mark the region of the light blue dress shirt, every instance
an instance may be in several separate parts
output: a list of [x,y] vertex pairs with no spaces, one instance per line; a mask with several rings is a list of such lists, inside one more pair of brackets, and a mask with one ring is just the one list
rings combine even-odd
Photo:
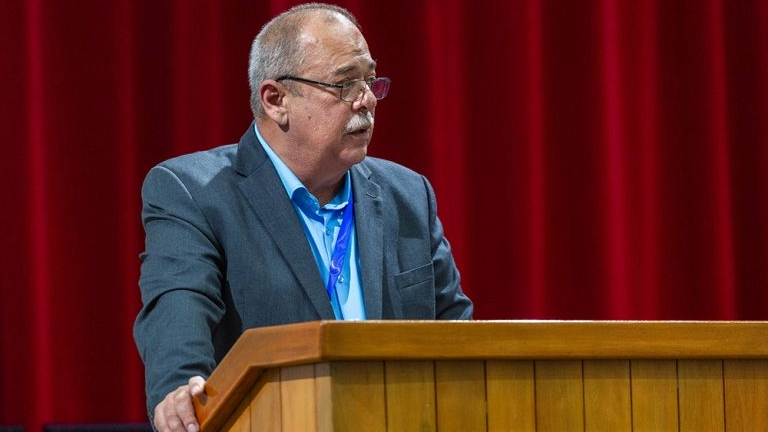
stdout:
[[[255,123],[254,128],[259,141],[273,164],[297,213],[300,217],[304,231],[313,253],[324,283],[328,281],[331,258],[339,231],[344,211],[348,203],[351,192],[351,175],[346,172],[343,189],[328,203],[321,208],[318,201],[271,148],[260,133]],[[344,264],[330,301],[337,319],[354,320],[365,320],[365,315],[358,250],[353,218],[350,237]]]

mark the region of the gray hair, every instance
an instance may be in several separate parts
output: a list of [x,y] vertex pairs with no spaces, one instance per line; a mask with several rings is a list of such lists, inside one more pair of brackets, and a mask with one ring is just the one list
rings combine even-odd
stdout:
[[335,20],[340,15],[348,20],[360,29],[360,26],[355,17],[347,10],[338,6],[320,3],[309,3],[296,6],[280,14],[264,25],[253,41],[250,53],[248,74],[251,94],[250,103],[255,118],[260,118],[265,114],[260,101],[259,88],[262,82],[267,79],[274,79],[282,75],[296,75],[300,73],[306,62],[306,50],[302,50],[302,44],[300,40],[301,30],[309,19],[319,14],[327,20]]

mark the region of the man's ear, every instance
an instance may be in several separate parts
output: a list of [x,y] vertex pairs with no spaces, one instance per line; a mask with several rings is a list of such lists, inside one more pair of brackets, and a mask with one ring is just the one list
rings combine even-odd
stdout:
[[259,88],[259,95],[262,106],[266,115],[281,126],[287,125],[288,121],[286,102],[286,91],[285,87],[275,80],[268,79],[262,82]]

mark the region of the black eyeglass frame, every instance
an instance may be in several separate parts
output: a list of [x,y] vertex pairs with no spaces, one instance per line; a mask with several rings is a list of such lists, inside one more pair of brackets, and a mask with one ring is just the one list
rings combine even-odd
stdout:
[[[352,83],[364,81],[366,85],[372,92],[378,101],[382,99],[388,94],[389,85],[391,84],[391,80],[386,77],[379,77],[368,80],[362,79],[357,79],[345,81],[342,83],[330,83],[306,78],[289,75],[283,75],[275,79],[275,81],[280,82],[286,80],[301,82],[342,89],[339,94],[339,100],[347,102],[353,102],[359,99],[361,95],[358,95],[355,99],[349,100],[344,99],[342,96],[345,87],[349,87]],[[378,97],[372,90],[375,82],[383,82],[387,84],[385,93],[382,97]],[[362,95],[365,92],[361,92]]]

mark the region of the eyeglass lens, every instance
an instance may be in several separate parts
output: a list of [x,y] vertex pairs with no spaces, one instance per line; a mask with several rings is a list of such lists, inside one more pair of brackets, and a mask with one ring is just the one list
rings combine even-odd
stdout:
[[369,82],[363,81],[362,80],[349,82],[342,89],[342,100],[352,101],[357,100],[364,91],[366,85],[368,85],[371,91],[378,101],[378,99],[383,99],[387,94],[389,86],[389,82],[384,79],[376,79]]

